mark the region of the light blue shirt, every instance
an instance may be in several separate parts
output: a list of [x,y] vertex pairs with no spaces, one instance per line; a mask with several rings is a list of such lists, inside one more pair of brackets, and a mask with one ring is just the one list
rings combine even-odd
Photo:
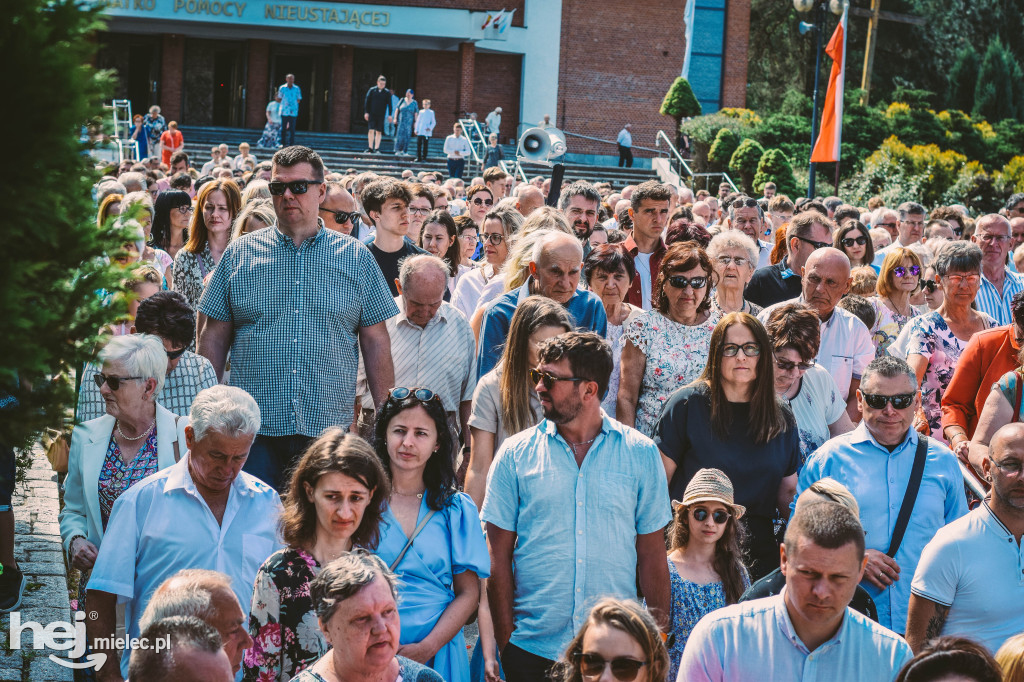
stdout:
[[279,87],[278,91],[281,96],[280,111],[280,116],[297,116],[299,112],[299,103],[302,98],[301,90],[299,86],[294,84],[290,88],[285,84]]
[[602,429],[578,468],[572,450],[549,419],[503,441],[488,476],[487,490],[481,515],[483,520],[518,535],[514,552],[515,580],[513,603],[515,627],[510,642],[524,650],[547,659],[556,660],[585,621],[591,608],[602,596],[636,599],[637,536],[660,531],[671,519],[667,480],[658,450],[651,439],[603,414]]
[[[866,533],[866,547],[885,553],[888,549],[911,474],[918,441],[918,433],[911,428],[902,443],[891,453],[877,442],[862,422],[852,431],[829,440],[810,456],[799,475],[797,495],[821,478],[832,477],[847,487],[858,501],[861,523]],[[894,558],[901,570],[900,579],[883,591],[866,581],[862,583],[876,604],[880,623],[894,631],[905,632],[912,579],[923,550],[942,526],[968,513],[963,481],[956,458],[948,447],[930,437],[922,481],[904,537]]]
[[975,300],[977,309],[988,314],[995,319],[998,326],[1008,325],[1014,321],[1010,309],[1010,302],[1014,295],[1024,290],[1024,276],[1013,272],[1008,268],[1004,268],[1005,276],[1002,289],[1002,296],[997,290],[994,284],[982,274],[980,281],[980,288]]
[[[270,555],[283,547],[277,529],[281,508],[279,496],[269,485],[242,471],[232,483],[226,507],[220,525],[198,491],[188,470],[189,456],[184,456],[178,463],[144,479],[124,492],[115,503],[88,586],[88,590],[98,590],[117,595],[119,602],[126,603],[126,629],[128,637],[139,638],[139,620],[153,592],[164,580],[183,568],[199,568],[219,571],[230,576],[235,593],[247,620],[257,571]],[[122,674],[127,680],[130,650],[126,650],[121,662]]]
[[625,147],[632,147],[632,136],[630,130],[623,128],[619,133],[617,137],[617,143]]
[[903,666],[913,655],[908,645],[901,637],[847,606],[840,630],[829,640],[810,652],[796,633],[784,602],[786,589],[778,595],[736,604],[710,613],[700,620],[691,633],[680,663],[678,682],[713,682],[763,680],[778,680],[812,682],[892,682]]

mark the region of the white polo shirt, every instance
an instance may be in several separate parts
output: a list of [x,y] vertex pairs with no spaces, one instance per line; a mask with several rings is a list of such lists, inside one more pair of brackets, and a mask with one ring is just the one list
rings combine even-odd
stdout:
[[911,585],[911,593],[951,608],[941,634],[968,636],[981,642],[994,654],[1006,639],[1024,630],[1024,553],[1012,534],[991,510],[986,502],[966,515],[941,528],[924,548]]

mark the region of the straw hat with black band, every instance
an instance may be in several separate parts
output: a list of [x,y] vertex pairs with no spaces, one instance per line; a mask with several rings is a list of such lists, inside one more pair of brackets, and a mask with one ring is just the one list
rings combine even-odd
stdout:
[[729,508],[734,518],[738,519],[742,517],[746,510],[744,506],[735,503],[733,486],[729,478],[723,471],[713,468],[703,468],[698,470],[686,487],[682,501],[672,500],[673,511],[677,510],[679,506],[691,507],[696,504],[703,502],[718,502]]

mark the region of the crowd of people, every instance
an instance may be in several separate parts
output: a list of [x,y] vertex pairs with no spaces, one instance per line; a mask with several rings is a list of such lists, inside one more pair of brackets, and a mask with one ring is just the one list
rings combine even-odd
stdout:
[[[119,168],[96,185],[97,219],[136,228],[138,238],[111,256],[127,268],[122,292],[132,304],[82,378],[59,525],[70,564],[81,573],[78,609],[88,604],[90,641],[109,659],[98,680],[435,681],[832,679],[836,680],[1024,680],[1024,407],[1024,276],[1024,195],[1014,195],[1000,213],[972,217],[964,207],[850,206],[837,197],[793,201],[768,184],[757,199],[720,186],[717,195],[651,181],[618,189],[601,182],[518,181],[494,166],[472,179],[408,170],[403,178],[330,172],[314,150],[292,145],[264,161],[215,147],[205,174],[182,152]],[[173,656],[109,649],[120,624],[129,637],[169,637]],[[410,91],[395,115],[404,130],[415,119]],[[470,652],[462,630],[473,621],[480,635]]]

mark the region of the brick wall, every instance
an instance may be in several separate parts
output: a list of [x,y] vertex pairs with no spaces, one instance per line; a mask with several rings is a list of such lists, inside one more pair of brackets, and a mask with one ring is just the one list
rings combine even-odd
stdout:
[[[658,108],[671,83],[680,73],[684,56],[683,23],[684,0],[633,0],[625,12],[619,3],[598,3],[585,0],[563,0],[557,112],[550,112],[554,123],[567,131],[613,141],[625,122],[631,122],[634,145],[653,147],[656,133],[660,129],[672,131],[672,119],[658,114]],[[617,154],[615,145],[568,138],[570,153]],[[636,155],[643,156],[648,154],[637,150]]]
[[427,99],[431,100],[437,122],[433,137],[442,139],[452,132],[452,127],[456,120],[458,108],[456,96],[459,77],[459,53],[452,51],[416,50],[416,95],[418,100]]
[[458,116],[473,111],[474,103],[474,77],[476,52],[474,43],[460,43],[458,49],[458,77],[456,81],[456,104]]
[[350,132],[351,120],[353,65],[353,47],[345,45],[334,45],[332,49],[331,84],[330,96],[331,100],[329,128],[329,132],[344,133]]
[[728,0],[726,11],[726,36],[724,54],[722,90],[722,107],[745,107],[747,80],[747,61],[750,27],[750,0]]
[[502,107],[501,144],[518,135],[516,127],[520,116],[519,110],[522,68],[522,56],[516,55],[476,52],[474,79],[474,98],[472,110],[477,112],[479,120],[483,120],[495,107]]
[[266,107],[271,98],[268,87],[269,73],[269,41],[260,39],[248,40],[246,87],[246,105],[245,126],[252,128],[262,128],[266,122]]
[[183,97],[182,81],[184,70],[184,38],[180,35],[163,34],[162,39],[162,59],[159,92],[161,112],[167,121],[181,118]]

